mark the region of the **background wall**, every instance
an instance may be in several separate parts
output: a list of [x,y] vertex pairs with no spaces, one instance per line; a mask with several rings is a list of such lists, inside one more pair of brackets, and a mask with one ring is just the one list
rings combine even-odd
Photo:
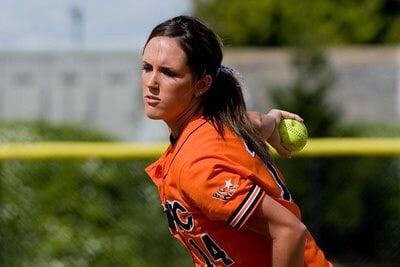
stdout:
[[[0,118],[25,120],[38,119],[55,122],[65,121],[81,122],[106,131],[126,140],[158,140],[166,138],[166,129],[162,123],[148,120],[142,112],[140,81],[140,53],[132,51],[72,51],[15,52],[0,52]],[[350,47],[332,48],[327,51],[327,57],[335,75],[333,84],[328,100],[343,112],[342,119],[346,121],[360,120],[370,122],[382,122],[395,123],[400,121],[400,50],[395,47]],[[291,50],[275,48],[232,48],[226,49],[224,63],[237,69],[241,74],[245,86],[244,93],[249,109],[263,111],[272,107],[269,95],[271,89],[285,86],[293,82],[294,72],[291,63]]]

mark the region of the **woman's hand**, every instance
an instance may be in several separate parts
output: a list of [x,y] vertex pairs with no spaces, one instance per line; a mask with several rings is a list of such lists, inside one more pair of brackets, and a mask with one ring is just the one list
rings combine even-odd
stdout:
[[264,114],[257,112],[248,112],[249,117],[251,121],[256,127],[260,132],[265,139],[279,154],[283,156],[289,157],[291,156],[291,152],[282,146],[281,141],[279,134],[278,128],[279,124],[282,119],[294,119],[300,122],[303,122],[303,119],[298,115],[287,111],[276,109],[271,109],[268,113]]

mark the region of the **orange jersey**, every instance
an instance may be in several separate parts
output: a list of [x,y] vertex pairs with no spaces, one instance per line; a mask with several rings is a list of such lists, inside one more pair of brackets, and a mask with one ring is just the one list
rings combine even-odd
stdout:
[[[245,142],[226,128],[223,140],[211,123],[200,117],[192,120],[186,127],[175,144],[169,146],[166,151],[159,160],[149,166],[146,170],[159,190],[160,198],[168,219],[170,230],[174,237],[181,241],[191,254],[195,266],[271,266],[272,256],[272,242],[265,237],[243,227],[266,193],[292,212],[300,219],[300,212],[298,206],[294,203],[278,169],[271,163],[265,164],[246,146]],[[312,236],[308,232],[306,244],[304,266],[332,266],[325,258],[323,253],[313,240]]]

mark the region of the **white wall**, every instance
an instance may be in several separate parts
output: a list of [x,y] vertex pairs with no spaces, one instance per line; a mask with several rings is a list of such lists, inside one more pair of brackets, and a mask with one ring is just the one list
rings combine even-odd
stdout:
[[[0,119],[33,119],[40,118],[52,121],[64,121],[83,122],[99,128],[127,140],[166,140],[167,130],[163,123],[151,121],[143,116],[140,83],[140,53],[131,51],[59,51],[37,52],[4,52],[0,53]],[[336,74],[336,79],[331,96],[332,102],[340,106],[347,120],[386,121],[400,121],[400,70],[400,58],[395,47],[351,47],[330,49],[328,55]],[[225,52],[224,63],[241,71],[246,87],[243,92],[250,110],[268,110],[271,106],[268,96],[268,90],[277,86],[288,84],[293,80],[293,71],[290,66],[290,53],[283,49],[232,49]]]

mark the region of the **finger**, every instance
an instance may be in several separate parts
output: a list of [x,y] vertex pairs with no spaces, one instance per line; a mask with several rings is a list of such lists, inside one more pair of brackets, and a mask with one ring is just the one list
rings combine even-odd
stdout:
[[279,155],[284,157],[291,158],[291,152],[287,150],[281,146],[272,146]]
[[304,121],[303,118],[302,118],[297,114],[286,111],[281,111],[282,117],[286,119],[291,119],[298,120],[296,121],[302,122]]
[[275,149],[278,154],[282,156],[289,157],[291,156],[291,152],[284,147],[282,146],[279,135],[276,131],[271,135],[271,138],[266,141]]
[[280,146],[276,146],[274,147],[278,154],[282,156],[284,156],[290,158],[291,156],[291,152],[282,146],[278,145]]

